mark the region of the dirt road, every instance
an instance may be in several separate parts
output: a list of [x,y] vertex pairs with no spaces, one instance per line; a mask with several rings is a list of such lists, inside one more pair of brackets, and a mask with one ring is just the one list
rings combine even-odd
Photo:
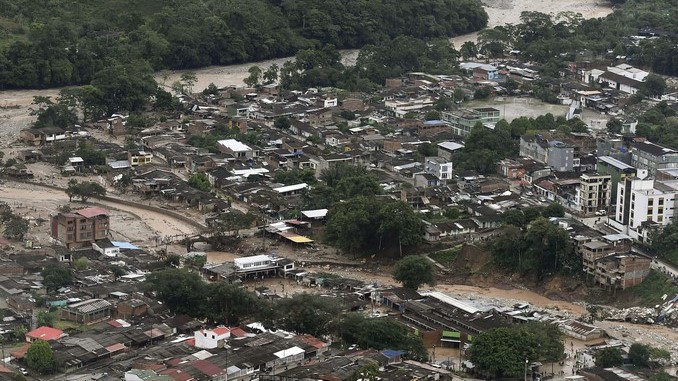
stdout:
[[[187,223],[163,214],[131,206],[108,201],[92,200],[92,202],[125,213],[119,215],[119,221],[112,221],[111,230],[118,233],[123,237],[138,241],[150,241],[156,236],[168,236],[182,234],[190,234],[195,232],[195,228]],[[19,210],[25,217],[34,218],[40,218],[48,220],[49,214],[54,213],[60,205],[68,204],[68,197],[64,192],[22,183],[7,182],[0,185],[0,200],[7,202],[15,209],[20,204]],[[87,206],[78,204],[73,208]],[[138,220],[142,223],[133,223]]]

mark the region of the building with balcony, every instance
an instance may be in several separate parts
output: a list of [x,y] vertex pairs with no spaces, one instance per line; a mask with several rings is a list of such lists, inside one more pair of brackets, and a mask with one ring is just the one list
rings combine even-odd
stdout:
[[77,248],[91,247],[92,243],[96,241],[108,238],[110,223],[109,212],[104,208],[90,207],[73,212],[61,213],[51,216],[51,236],[70,249]]
[[611,176],[599,174],[583,174],[580,178],[580,183],[576,190],[575,201],[579,212],[585,215],[589,215],[594,214],[599,211],[603,211],[607,212],[610,206],[611,194]]

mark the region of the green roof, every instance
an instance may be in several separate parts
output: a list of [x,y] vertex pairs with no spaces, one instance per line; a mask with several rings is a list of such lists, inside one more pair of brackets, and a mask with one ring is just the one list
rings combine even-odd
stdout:
[[460,332],[452,331],[443,331],[442,335],[444,339],[445,338],[460,338]]

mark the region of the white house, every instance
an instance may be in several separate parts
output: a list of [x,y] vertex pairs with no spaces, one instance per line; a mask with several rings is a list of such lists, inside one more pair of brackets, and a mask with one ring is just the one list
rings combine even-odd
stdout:
[[120,248],[116,246],[108,239],[103,239],[92,242],[92,249],[108,257],[117,257],[120,253]]
[[273,264],[272,258],[268,255],[258,255],[254,256],[244,257],[234,259],[234,263],[237,270],[246,270],[244,271],[254,270],[259,268],[263,269],[271,267]]
[[229,154],[233,156],[238,159],[252,159],[254,156],[254,152],[252,148],[245,144],[234,139],[227,139],[223,140],[218,140],[219,150],[223,153]]
[[230,338],[230,329],[226,327],[219,327],[212,329],[205,329],[194,332],[195,346],[197,348],[206,349],[223,348],[228,338]]
[[453,163],[441,157],[425,157],[424,166],[424,172],[431,174],[437,177],[440,181],[444,183],[452,178],[453,172]]

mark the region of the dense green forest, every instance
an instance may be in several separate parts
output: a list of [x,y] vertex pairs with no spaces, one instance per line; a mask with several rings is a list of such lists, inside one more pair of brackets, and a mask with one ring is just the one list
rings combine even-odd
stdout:
[[153,70],[168,68],[181,69],[246,62],[293,55],[299,50],[319,48],[329,43],[337,48],[357,48],[406,35],[421,39],[446,37],[475,31],[487,26],[487,15],[478,0],[424,0],[408,1],[386,0],[188,0],[181,1],[141,0],[110,0],[106,1],[82,0],[0,0],[0,89],[17,88],[37,88],[90,83],[102,69],[113,64],[124,65],[140,60],[146,60]]
[[[522,58],[542,63],[549,63],[556,67],[567,61],[591,58],[601,55],[627,56],[632,64],[649,68],[658,73],[678,76],[678,3],[674,0],[613,0],[617,7],[614,12],[605,18],[584,20],[579,14],[567,13],[554,16],[537,12],[524,12],[521,17],[521,23],[516,25],[505,25],[481,31],[479,35],[478,50],[490,56],[498,56],[509,49],[520,50]],[[628,37],[643,32],[656,34],[656,38],[634,41]]]

